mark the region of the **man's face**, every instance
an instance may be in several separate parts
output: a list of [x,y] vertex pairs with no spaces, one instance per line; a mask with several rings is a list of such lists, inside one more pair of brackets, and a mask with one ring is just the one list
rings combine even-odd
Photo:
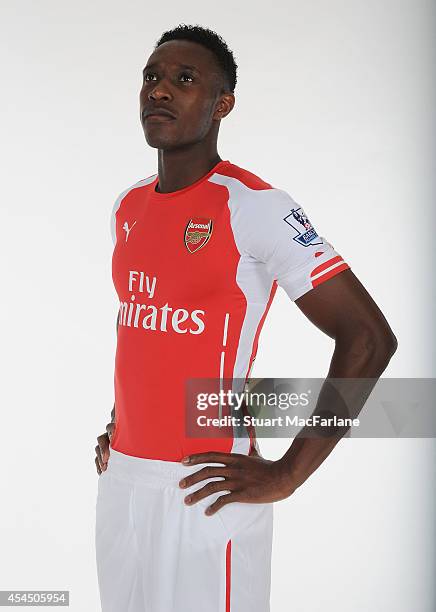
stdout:
[[[199,44],[182,40],[173,40],[162,44],[150,56],[143,71],[143,81],[140,93],[140,118],[147,143],[153,148],[164,149],[174,149],[181,146],[195,143],[203,140],[220,119],[230,112],[234,104],[234,94],[222,91],[222,77],[212,52]],[[145,116],[151,112],[163,109],[169,111],[174,116]]]

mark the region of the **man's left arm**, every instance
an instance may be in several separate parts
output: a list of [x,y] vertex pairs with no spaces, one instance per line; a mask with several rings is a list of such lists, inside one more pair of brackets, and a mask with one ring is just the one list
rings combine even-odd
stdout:
[[[327,377],[320,392],[315,413],[331,413],[332,394],[329,379],[350,379],[342,390],[347,409],[354,417],[358,415],[376,382],[386,368],[397,347],[397,340],[386,319],[373,299],[351,270],[347,269],[314,288],[295,300],[296,305],[311,322],[335,341],[335,347]],[[184,499],[187,504],[192,504],[214,493],[221,491],[225,492],[207,509],[206,514],[212,514],[225,505],[234,501],[253,503],[261,503],[278,501],[287,497],[303,484],[327,457],[348,429],[329,437],[309,435],[306,426],[298,434],[283,457],[277,461],[270,461],[257,456],[220,453],[204,453],[184,458],[183,463],[190,465],[209,463],[219,463],[224,465],[206,467],[182,480],[179,486],[186,488],[211,477],[222,477],[219,481],[210,482]]]

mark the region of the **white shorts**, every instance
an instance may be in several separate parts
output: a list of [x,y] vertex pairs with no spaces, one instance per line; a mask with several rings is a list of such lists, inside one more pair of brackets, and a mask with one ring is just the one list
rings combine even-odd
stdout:
[[203,512],[222,492],[208,497],[191,506],[184,504],[184,497],[214,479],[209,479],[187,489],[181,489],[177,484],[183,477],[202,468],[205,464],[187,467],[180,463],[132,457],[111,449],[108,467],[99,477],[96,510],[96,557],[102,612],[269,612],[273,504],[230,503],[210,517]]

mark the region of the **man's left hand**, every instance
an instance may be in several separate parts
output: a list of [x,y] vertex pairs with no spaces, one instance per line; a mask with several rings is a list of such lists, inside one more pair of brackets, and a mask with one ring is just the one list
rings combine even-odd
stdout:
[[280,461],[272,461],[264,459],[256,454],[251,455],[233,454],[214,452],[203,453],[191,455],[183,459],[182,463],[188,466],[207,463],[218,463],[224,465],[216,466],[207,466],[181,480],[179,486],[184,489],[207,479],[218,477],[223,479],[210,482],[198,490],[185,497],[185,503],[191,505],[212,494],[222,491],[230,491],[230,493],[223,494],[205,510],[207,515],[211,515],[230,502],[265,503],[279,501],[291,495],[295,489],[289,476]]

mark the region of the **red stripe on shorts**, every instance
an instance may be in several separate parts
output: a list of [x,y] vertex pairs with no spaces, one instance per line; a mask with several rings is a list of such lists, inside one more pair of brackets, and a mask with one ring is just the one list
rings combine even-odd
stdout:
[[231,540],[229,540],[227,544],[226,551],[226,603],[225,612],[231,612],[230,605],[231,583]]

